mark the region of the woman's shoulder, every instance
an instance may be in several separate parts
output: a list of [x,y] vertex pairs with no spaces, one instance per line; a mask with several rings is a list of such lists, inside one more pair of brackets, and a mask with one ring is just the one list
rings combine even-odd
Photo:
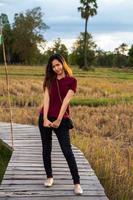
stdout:
[[77,81],[77,78],[74,76],[67,76],[66,79],[72,81]]
[[72,76],[69,77],[68,86],[70,90],[71,88],[74,92],[75,94],[77,87],[77,81],[76,77]]

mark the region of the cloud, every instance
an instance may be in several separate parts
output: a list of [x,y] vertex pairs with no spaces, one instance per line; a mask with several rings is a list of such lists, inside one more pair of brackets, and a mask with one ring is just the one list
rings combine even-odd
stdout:
[[105,7],[103,6],[113,6],[120,5],[125,4],[123,5],[128,4],[132,4],[132,0],[98,0],[97,3],[98,1],[98,5]]
[[0,7],[5,5],[4,4],[3,2],[0,2]]
[[0,7],[5,6],[6,6],[7,3],[8,5],[8,0],[7,1],[5,0],[0,0]]
[[103,32],[105,32],[105,29],[111,31],[111,29],[114,31],[118,31],[119,29],[124,31],[128,29],[128,31],[133,31],[133,20],[132,22],[133,14],[132,10],[133,6],[133,1],[131,0],[98,0],[98,11],[96,16],[90,20],[92,26],[99,26],[98,29],[102,31],[102,29],[104,29]]
[[[67,48],[69,52],[70,53],[72,49],[71,50],[73,43],[74,43],[76,39],[74,38],[68,39],[70,38],[65,38],[61,40],[61,43],[65,44],[65,45]],[[43,54],[45,50],[46,51],[49,47],[52,47],[55,40],[54,38],[53,40],[47,41],[49,42],[39,45],[38,46],[38,47]],[[44,47],[42,49],[41,45]]]
[[54,16],[46,18],[48,19],[46,20],[50,23],[55,24],[57,25],[61,23],[61,24],[68,23],[66,24],[71,24],[71,22],[77,24],[78,23],[79,25],[79,18],[78,17],[74,17],[73,15],[73,17],[68,15],[61,15],[63,16],[58,16],[55,18]]
[[[69,0],[65,1],[59,0],[27,0],[29,1],[23,0],[0,0],[0,11],[5,13],[9,16],[9,20],[12,24],[13,18],[15,13],[24,12],[28,9],[31,9],[37,6],[40,6],[45,15],[44,16],[44,20],[46,24],[51,28],[44,33],[44,38],[51,42],[59,37],[70,47],[73,40],[77,38],[80,33],[84,31],[84,26],[85,20],[81,19],[81,14],[77,11],[77,7],[80,6],[80,0]],[[97,0],[98,6],[98,11],[97,15],[89,19],[88,27],[88,31],[93,35],[98,45],[102,48],[107,50],[109,49],[113,49],[120,44],[124,42],[129,43],[127,44],[132,44],[133,32],[133,14],[132,10],[133,6],[133,0]]]
[[[133,34],[133,32],[125,32],[123,33],[119,32],[113,33],[115,32],[111,32],[109,33],[94,34],[93,36],[93,39],[97,45],[97,47],[103,50],[108,51],[114,51],[115,48],[119,47],[122,43],[126,43],[127,45],[131,46],[132,42]],[[72,51],[72,47],[74,43],[76,40],[76,38],[65,38],[60,40],[63,42],[61,43],[65,44],[69,51],[70,52]],[[46,49],[51,46],[53,45],[54,39],[52,40],[50,40],[47,42]]]
[[108,51],[114,51],[115,48],[119,46],[123,43],[125,43],[130,46],[132,44],[133,32],[112,32],[110,33],[104,33],[98,34],[94,34],[94,40],[95,40],[97,45],[102,49]]

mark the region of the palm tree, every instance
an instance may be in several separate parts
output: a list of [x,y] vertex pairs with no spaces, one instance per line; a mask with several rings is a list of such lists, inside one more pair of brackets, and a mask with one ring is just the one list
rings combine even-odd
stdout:
[[81,16],[84,20],[85,18],[85,29],[84,44],[84,66],[86,69],[87,65],[87,48],[86,50],[87,46],[86,47],[87,39],[87,26],[89,17],[92,17],[97,14],[97,8],[98,8],[96,0],[80,0],[80,2],[83,6],[82,7],[78,7],[78,11],[81,12]]
[[126,43],[122,43],[119,47],[115,48],[114,52],[117,54],[127,55],[129,50],[129,48],[127,44]]

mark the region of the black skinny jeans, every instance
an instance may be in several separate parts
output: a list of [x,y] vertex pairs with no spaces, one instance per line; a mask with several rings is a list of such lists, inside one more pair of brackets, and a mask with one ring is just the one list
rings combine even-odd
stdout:
[[[42,142],[42,152],[44,167],[46,172],[47,178],[53,177],[52,173],[51,160],[52,141],[52,131],[53,129],[57,137],[62,151],[65,157],[67,162],[72,176],[73,182],[75,184],[81,183],[80,182],[80,178],[75,158],[71,148],[70,139],[69,130],[65,125],[65,123],[64,118],[61,122],[58,128],[44,127],[43,124],[43,114],[41,114],[39,115],[38,124],[39,128]],[[51,122],[55,121],[56,118],[52,117],[48,117],[48,118]]]

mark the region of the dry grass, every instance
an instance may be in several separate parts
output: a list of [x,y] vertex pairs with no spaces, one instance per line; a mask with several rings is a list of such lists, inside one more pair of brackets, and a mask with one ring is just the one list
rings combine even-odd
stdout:
[[133,95],[133,91],[132,90],[133,86],[133,82],[129,81],[122,81],[114,79],[115,80],[104,78],[78,78],[78,91],[76,96],[78,97],[85,98],[100,98],[102,97],[113,98],[125,96],[130,96],[132,92],[132,96]]
[[75,123],[77,129],[84,132],[88,135],[90,135],[90,137],[94,135],[99,136],[101,136],[105,138],[110,138],[115,140],[121,140],[128,143],[129,144],[133,145],[133,105],[128,104],[130,105],[120,105],[101,107],[96,107],[98,108],[83,106],[73,107],[73,112],[72,112]]
[[[133,104],[129,103],[122,104],[95,107],[79,106],[71,107],[70,111],[75,124],[75,129],[71,130],[72,134],[71,135],[72,142],[82,150],[92,166],[104,187],[107,194],[110,200],[133,200]],[[12,106],[16,106],[13,110],[13,121],[18,123],[27,124],[33,124],[37,125],[39,112],[42,103],[43,91],[42,87],[43,77],[35,78],[28,77],[10,77],[10,89],[12,102]],[[109,73],[109,70],[104,69],[101,73],[103,78],[97,77],[77,77],[78,81],[78,89],[75,98],[79,98],[83,99],[88,98],[100,98],[104,97],[108,98],[129,97],[133,97],[133,81],[128,79],[128,74],[125,80],[117,78],[117,71],[112,71],[114,77],[114,73],[116,73],[114,78],[107,78],[103,77],[103,72]],[[1,77],[0,82],[0,121],[10,121],[6,91],[5,79]],[[19,74],[19,69],[17,69]]]
[[122,147],[122,142],[115,142],[114,140],[110,140],[110,138],[106,139],[102,137],[97,136],[89,137],[80,135],[76,135],[77,133],[75,130],[75,134],[72,135],[72,139],[73,143],[79,147],[84,153],[86,157],[89,161],[92,167],[95,171],[97,175],[105,189],[105,191],[110,200],[132,200],[133,194],[133,149],[132,147],[127,145],[124,149],[120,147]]
[[[114,99],[118,99],[120,97],[133,97],[133,93],[132,90],[133,86],[133,82],[129,81],[111,81],[106,79],[96,78],[79,78],[78,76],[78,87],[76,95],[74,98],[77,99],[84,99],[88,98],[93,99],[105,98],[110,99],[110,98]],[[39,80],[37,79],[26,78],[26,79],[22,78],[18,80],[17,78],[10,78],[10,91],[12,103],[12,106],[20,106],[18,107],[27,106],[39,106],[42,102],[42,101],[43,87],[42,89],[43,78]],[[8,106],[7,95],[6,97],[7,90],[5,80],[6,79],[2,78],[0,80],[0,105],[3,106]]]

